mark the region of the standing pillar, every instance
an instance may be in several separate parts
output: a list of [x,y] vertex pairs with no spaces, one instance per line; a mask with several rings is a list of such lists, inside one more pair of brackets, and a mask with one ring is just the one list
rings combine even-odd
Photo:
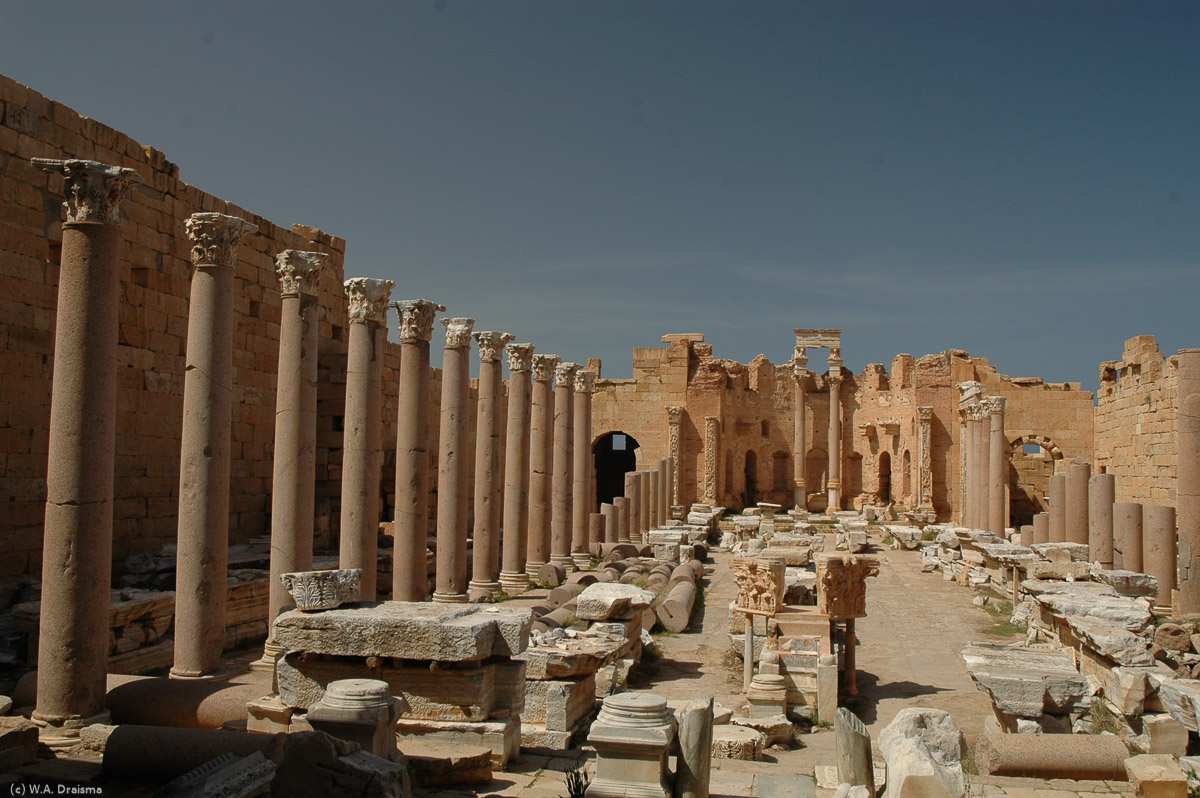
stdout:
[[615,524],[607,528],[608,532],[612,539],[608,540],[606,535],[606,542],[620,543],[629,542],[628,522],[629,516],[629,500],[623,496],[614,497],[613,503],[616,509]]
[[620,523],[619,521],[620,509],[614,498],[614,503],[601,503],[601,510],[604,520],[603,529],[604,533],[601,542],[603,543],[614,544],[618,542]]
[[670,476],[670,457],[661,459],[657,465],[659,476],[660,493],[659,508],[659,526],[666,526],[670,516],[671,494],[672,490]]
[[[1115,503],[1113,509],[1114,535],[1114,546],[1119,549],[1122,569],[1143,573],[1143,506],[1139,503]],[[1114,560],[1118,555],[1114,554]]]
[[530,463],[528,513],[528,546],[525,565],[527,576],[537,578],[540,568],[547,563],[550,555],[550,534],[551,530],[554,392],[552,381],[561,359],[555,354],[534,354],[532,360],[532,396],[530,414]]
[[601,512],[589,513],[589,528],[587,545],[589,552],[589,562],[580,568],[586,569],[590,563],[590,552],[595,551],[598,559],[601,545],[604,541],[606,534],[607,515],[604,509],[612,506],[605,502],[601,507]]
[[195,269],[190,294],[185,378],[177,543],[174,665],[169,676],[173,678],[223,678],[220,659],[224,646],[227,582],[232,394],[233,283],[239,239],[258,230],[256,226],[237,217],[214,213],[197,213],[188,218],[186,230],[193,243],[191,257]]
[[1001,397],[992,397],[988,404],[990,424],[988,486],[988,529],[1002,539],[1005,531],[1006,513],[1006,493],[1005,488],[1009,448],[1004,428],[1006,400]]
[[1040,544],[1050,542],[1049,521],[1049,514],[1044,512],[1033,515],[1033,543]]
[[713,507],[718,506],[718,489],[717,480],[719,456],[719,418],[712,416],[705,416],[705,437],[704,460],[705,475],[704,490],[704,501]]
[[683,448],[683,440],[681,427],[684,409],[682,406],[668,406],[670,454],[669,458],[668,474],[670,487],[668,504],[673,506],[681,505],[683,496],[682,481],[682,471],[679,467],[682,462]]
[[965,407],[959,410],[963,420],[960,430],[962,434],[961,443],[964,452],[963,485],[962,484],[963,502],[962,522],[964,526],[971,528],[975,527],[977,499],[976,495],[978,483],[976,477],[976,427],[973,420],[973,408]]
[[398,314],[401,351],[398,401],[395,482],[395,500],[392,599],[398,601],[422,601],[428,593],[427,555],[429,532],[429,459],[428,440],[430,385],[430,344],[436,313],[445,311],[445,307],[428,300],[418,299],[392,303]]
[[1089,540],[1088,495],[1088,483],[1091,473],[1091,464],[1081,458],[1077,458],[1068,465],[1066,480],[1066,538],[1067,542],[1087,544]]
[[386,321],[393,281],[369,278],[351,278],[344,285],[349,301],[348,316],[350,324],[347,364],[339,557],[340,568],[362,568],[361,595],[364,601],[376,601],[378,564],[377,545],[380,515],[380,485],[382,462],[379,444],[382,419],[382,368],[387,336]]
[[831,353],[830,360],[830,375],[828,379],[830,388],[828,451],[829,455],[827,491],[828,491],[828,502],[827,513],[841,509],[841,471],[842,449],[840,387],[842,380],[840,373],[840,357],[835,365],[835,358]]
[[479,347],[480,361],[476,432],[474,498],[474,526],[472,536],[472,577],[467,589],[471,601],[488,601],[500,592],[500,529],[502,504],[501,463],[501,441],[502,427],[499,403],[503,388],[500,358],[504,348],[515,336],[505,332],[479,331],[472,334]]
[[559,364],[555,371],[552,498],[551,541],[551,562],[560,565],[568,571],[575,571],[575,566],[571,555],[572,533],[572,476],[573,464],[572,437],[573,385],[575,374],[579,369],[578,364],[567,362]]
[[637,471],[639,479],[639,525],[638,530],[639,534],[635,542],[639,545],[646,545],[646,536],[652,527],[651,510],[654,500],[652,493],[650,473],[646,470]]
[[919,450],[917,482],[918,488],[918,509],[931,513],[934,509],[932,498],[932,429],[933,406],[919,406],[918,413]]
[[[329,256],[323,253],[286,249],[277,256],[277,274],[281,283],[281,318],[272,492],[271,542],[268,627],[292,599],[281,581],[284,573],[312,570],[315,502],[315,483],[318,343],[317,301],[320,273]],[[273,667],[278,648],[270,635],[259,668]]]
[[81,726],[108,720],[105,708],[110,595],[115,446],[121,232],[119,202],[140,177],[134,170],[89,161],[33,159],[34,166],[63,176],[66,218],[63,227],[50,417],[46,506],[44,532],[37,704],[33,716],[44,742],[52,745],[64,738],[77,738]]
[[594,460],[592,453],[591,405],[596,373],[589,369],[579,369],[574,376],[573,410],[573,438],[571,555],[577,568],[586,569],[590,563],[589,545],[590,521],[593,506]]
[[805,348],[797,347],[792,358],[794,427],[793,442],[793,494],[795,510],[806,510],[806,499],[807,491],[805,470],[807,449],[806,404],[807,357]]
[[436,564],[434,602],[461,603],[468,601],[467,589],[466,468],[466,450],[468,431],[469,350],[474,320],[469,318],[442,318],[441,322],[446,329],[441,394],[438,472],[438,506],[436,536]]
[[1143,567],[1145,572],[1156,579],[1158,586],[1158,593],[1155,607],[1170,607],[1172,603],[1172,591],[1176,589],[1177,561],[1176,512],[1175,507],[1146,505],[1143,509]]
[[1185,614],[1200,613],[1200,349],[1181,349],[1177,356],[1177,405],[1178,409],[1176,506],[1178,515],[1178,537],[1179,565],[1178,582],[1180,611]]
[[657,529],[661,524],[660,520],[661,498],[661,475],[657,462],[648,469],[649,491],[650,497],[648,502],[649,506],[649,529]]
[[977,529],[986,529],[988,523],[989,509],[989,423],[987,406],[982,401],[974,407],[975,443],[976,487],[975,518],[973,527]]
[[1113,505],[1115,498],[1115,476],[1111,474],[1098,474],[1090,477],[1088,484],[1088,523],[1089,559],[1094,562],[1099,562],[1105,568],[1114,568],[1113,523]]
[[641,498],[640,494],[641,484],[639,472],[634,471],[625,473],[625,485],[624,494],[627,500],[626,517],[624,529],[624,536],[619,542],[632,542],[636,540],[640,543],[640,530]]
[[1066,525],[1065,521],[1066,507],[1066,474],[1053,474],[1049,480],[1049,494],[1048,498],[1049,508],[1049,530],[1050,542],[1066,542]]
[[506,350],[509,372],[505,456],[505,476],[503,500],[503,540],[502,565],[499,580],[505,593],[515,595],[525,591],[529,584],[529,576],[525,565],[527,560],[529,521],[529,505],[526,498],[529,492],[530,468],[529,446],[530,377],[534,346],[529,343],[514,343],[507,346]]

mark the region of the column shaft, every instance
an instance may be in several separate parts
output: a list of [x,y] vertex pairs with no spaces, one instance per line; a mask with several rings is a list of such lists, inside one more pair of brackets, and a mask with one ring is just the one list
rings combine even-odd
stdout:
[[805,469],[807,448],[806,413],[806,400],[807,396],[804,381],[806,377],[806,368],[794,362],[793,370],[794,379],[793,390],[794,430],[793,441],[793,491],[795,509],[806,510],[806,494],[807,490]]
[[601,542],[606,543],[614,544],[618,542],[620,508],[614,499],[614,503],[601,503],[601,509],[604,519],[603,531],[604,530],[603,538]]
[[587,369],[581,369],[575,374],[574,383],[572,418],[573,425],[571,523],[571,553],[576,567],[582,569],[587,567],[590,561],[589,551],[590,517],[593,510],[593,458],[591,448],[591,393],[594,386],[595,372]]
[[1066,505],[1066,474],[1055,474],[1050,477],[1048,496],[1049,509],[1049,530],[1050,542],[1066,542],[1066,525],[1065,521]]
[[1081,459],[1076,459],[1068,466],[1066,481],[1066,538],[1067,542],[1087,544],[1089,540],[1088,499],[1088,483],[1091,473],[1090,463]]
[[533,361],[533,378],[530,417],[530,472],[529,481],[528,544],[526,571],[529,577],[536,578],[542,565],[546,564],[550,555],[550,544],[552,489],[554,391],[552,381],[559,359],[553,355],[535,355]]
[[640,498],[641,482],[639,472],[633,471],[625,473],[625,485],[624,494],[627,500],[626,516],[624,528],[624,535],[619,542],[640,542],[641,496]]
[[[1114,531],[1114,547],[1118,549],[1121,561],[1120,567],[1129,571],[1143,572],[1143,506],[1139,503],[1116,503],[1113,509]],[[1114,560],[1119,555],[1114,552]]]
[[986,411],[981,407],[976,410],[978,414],[974,422],[976,427],[976,455],[975,459],[976,467],[976,516],[974,527],[978,529],[986,529],[988,524],[989,506],[989,428]]
[[1158,594],[1154,606],[1171,607],[1171,592],[1176,589],[1177,557],[1176,512],[1175,507],[1146,505],[1143,509],[1143,566],[1145,573],[1155,577],[1158,585]]
[[619,496],[614,498],[614,504],[616,508],[615,523],[609,530],[610,540],[606,538],[606,542],[620,543],[629,542],[629,534],[628,530],[629,516],[629,499],[624,496]]
[[529,344],[510,344],[507,349],[509,370],[505,457],[505,475],[503,505],[503,547],[500,580],[505,592],[511,595],[524,591],[529,586],[529,578],[526,568],[531,509],[528,501],[530,474],[530,370],[532,363],[533,346]]
[[975,528],[977,519],[977,495],[978,481],[976,477],[977,467],[976,427],[969,407],[964,411],[966,420],[961,429],[963,433],[962,445],[965,459],[964,473],[964,484],[961,488],[963,493],[963,512],[962,521],[963,525],[969,528]]
[[1092,562],[1100,562],[1105,568],[1112,568],[1114,564],[1113,504],[1115,499],[1115,476],[1111,474],[1098,474],[1090,477],[1088,484],[1089,557]]
[[1004,536],[1006,522],[1006,481],[1009,449],[1004,427],[1004,416],[1005,404],[1003,398],[993,396],[990,406],[990,431],[989,450],[988,529],[1000,538]]
[[661,474],[657,463],[651,465],[648,472],[649,488],[649,516],[648,529],[655,529],[660,526],[661,492]]
[[551,562],[561,565],[569,571],[574,570],[574,563],[571,557],[572,531],[573,453],[573,379],[578,366],[572,363],[562,363],[556,371],[556,385],[554,399],[554,435],[552,492],[553,498],[551,526]]
[[829,421],[828,448],[829,454],[827,491],[828,491],[828,511],[833,511],[841,509],[841,461],[842,457],[841,444],[842,433],[841,428],[840,377],[831,377],[829,381],[830,390],[829,397]]
[[467,602],[467,538],[466,519],[467,497],[467,464],[466,451],[468,432],[469,343],[473,319],[454,318],[440,320],[446,326],[440,414],[435,590],[433,600],[437,602],[458,603]]
[[471,600],[489,600],[500,591],[500,529],[503,491],[501,480],[502,419],[500,411],[500,401],[503,385],[500,358],[504,346],[514,337],[507,333],[481,331],[474,333],[480,353],[475,451],[474,518],[472,553],[472,575],[469,587]]

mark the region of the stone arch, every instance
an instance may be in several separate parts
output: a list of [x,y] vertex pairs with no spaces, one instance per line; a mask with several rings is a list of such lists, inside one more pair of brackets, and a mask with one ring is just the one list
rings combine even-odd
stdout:
[[[1063,452],[1049,437],[1041,435],[1021,435],[1011,442],[1011,454],[1007,468],[1007,474],[1010,491],[1010,524],[1015,527],[1032,523],[1033,515],[1048,510],[1046,498],[1050,476],[1055,472],[1055,461],[1063,459]],[[1027,448],[1037,448],[1031,452],[1026,452]]]
[[600,503],[611,503],[614,497],[624,496],[624,477],[626,473],[637,470],[637,451],[640,445],[634,437],[618,429],[602,433],[593,440],[592,449],[595,471],[595,494],[597,504],[593,511],[597,510]]

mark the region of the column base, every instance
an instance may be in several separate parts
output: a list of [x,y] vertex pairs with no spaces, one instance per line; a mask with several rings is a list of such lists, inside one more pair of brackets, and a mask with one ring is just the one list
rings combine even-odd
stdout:
[[249,666],[251,671],[273,673],[275,670],[276,661],[278,654],[282,652],[282,648],[269,640],[264,646],[264,653],[262,658],[253,662]]
[[[540,569],[547,563],[543,562],[538,562],[528,561],[525,566],[525,574],[531,583],[535,583],[538,581]],[[500,578],[503,579],[503,573]]]
[[207,673],[197,673],[186,671],[177,671],[173,668],[169,671],[168,678],[175,680],[216,681],[226,681],[229,677],[229,673],[227,669],[222,669]]
[[591,565],[591,558],[590,554],[584,553],[576,553],[572,555],[572,560],[577,570],[588,570]]
[[111,725],[111,713],[106,709],[101,712],[85,718],[76,718],[68,719],[60,723],[54,723],[38,718],[35,712],[31,718],[32,722],[38,727],[39,745],[54,751],[64,750],[80,745],[80,731],[85,727],[96,724]]
[[526,572],[501,572],[500,577],[500,583],[503,591],[510,596],[514,596],[524,592],[529,588],[530,582],[530,575]]
[[559,565],[561,567],[568,573],[572,573],[577,569],[574,561],[570,555],[552,555],[550,559],[551,564]]
[[468,599],[470,603],[483,603],[490,602],[495,596],[501,592],[501,583],[497,581],[493,582],[478,582],[473,580],[468,583]]
[[432,601],[436,603],[468,603],[468,595],[464,593],[458,594],[447,594],[435,592],[432,597]]

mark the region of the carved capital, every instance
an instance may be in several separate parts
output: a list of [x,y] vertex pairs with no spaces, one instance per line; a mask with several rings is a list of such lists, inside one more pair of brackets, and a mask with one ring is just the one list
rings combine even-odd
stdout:
[[561,360],[559,356],[552,354],[534,354],[532,362],[532,376],[534,381],[547,381],[552,379]]
[[505,346],[516,337],[506,332],[484,331],[475,331],[473,336],[478,344],[481,362],[498,362]]
[[576,373],[574,377],[574,389],[576,392],[593,393],[597,373],[593,370],[580,368]]
[[395,285],[393,281],[384,279],[359,277],[347,279],[343,284],[348,300],[348,315],[350,323],[364,323],[369,322],[386,323],[386,315],[391,291]]
[[918,414],[918,420],[922,423],[929,423],[932,419],[934,407],[930,406],[920,406],[917,408]]
[[194,213],[185,221],[185,229],[193,244],[191,251],[191,260],[195,266],[210,265],[231,268],[235,266],[237,258],[237,246],[243,237],[257,232],[258,226],[238,217],[217,213]]
[[991,415],[1000,414],[1004,414],[1007,400],[1003,397],[993,396],[981,400],[981,404],[984,408],[984,412]]
[[838,374],[831,374],[828,376],[827,380],[831,390],[839,390],[844,378]]
[[580,369],[580,365],[572,362],[560,362],[555,369],[555,381],[556,387],[572,387],[574,382],[575,373]]
[[281,294],[285,296],[303,294],[314,296],[318,293],[319,279],[321,269],[330,256],[326,253],[288,249],[279,253],[276,258],[277,264],[276,274],[281,284]]
[[440,323],[445,327],[446,335],[446,341],[445,348],[451,349],[469,347],[471,338],[471,333],[475,320],[470,318],[460,317],[439,319]]
[[532,364],[534,357],[534,345],[531,343],[509,343],[505,349],[508,367],[511,372],[526,372],[531,370]]
[[669,406],[666,408],[670,425],[676,427],[680,425],[682,421],[684,407],[680,406]]
[[433,326],[436,314],[446,310],[445,306],[423,299],[414,300],[403,300],[392,303],[392,307],[396,310],[399,318],[399,338],[403,342],[431,341]]
[[66,224],[92,223],[117,227],[120,223],[119,202],[135,185],[145,181],[135,169],[104,164],[96,161],[72,159],[62,160],[34,158],[32,164],[45,171],[60,173],[64,178],[64,208],[66,215]]

